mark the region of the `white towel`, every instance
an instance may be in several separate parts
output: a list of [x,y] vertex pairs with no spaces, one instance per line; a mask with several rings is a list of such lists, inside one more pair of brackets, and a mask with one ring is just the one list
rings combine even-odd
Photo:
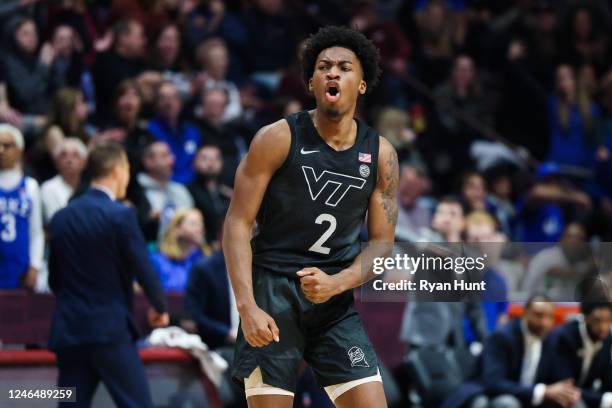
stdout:
[[188,333],[180,327],[172,326],[165,328],[159,328],[152,331],[148,338],[148,343],[153,346],[174,347],[186,350],[199,361],[202,370],[217,387],[221,384],[222,375],[228,367],[227,361],[217,353],[209,349],[207,345],[202,341],[199,335]]

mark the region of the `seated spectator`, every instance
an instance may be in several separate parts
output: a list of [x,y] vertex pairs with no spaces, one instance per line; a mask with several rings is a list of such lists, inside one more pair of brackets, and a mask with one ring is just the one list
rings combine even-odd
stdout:
[[[503,244],[506,240],[505,236],[497,231],[497,222],[487,211],[478,210],[470,213],[466,218],[466,242],[470,244],[472,248],[478,249],[479,253],[486,254],[486,267],[482,278],[486,284],[486,290],[481,297],[482,305],[488,332],[492,332],[500,325],[506,322],[508,318],[507,312],[508,306],[508,290],[506,282],[504,278],[496,269],[497,263],[503,248]],[[473,340],[474,336],[470,326],[469,334],[466,334],[466,340],[469,342]]]
[[449,168],[440,170],[442,174],[450,175],[457,169],[464,169],[472,165],[469,158],[469,147],[475,136],[475,131],[462,121],[447,108],[449,103],[485,123],[490,123],[490,105],[487,101],[475,64],[472,58],[466,55],[459,55],[454,59],[449,79],[434,90],[441,103],[437,104],[437,118],[440,128],[439,150],[445,153],[449,163]]
[[185,296],[185,308],[191,318],[195,320],[198,328],[198,332],[204,342],[213,349],[226,345],[231,345],[235,343],[238,331],[239,318],[229,278],[227,272],[223,253],[220,248],[210,256],[194,264],[189,274]]
[[65,24],[61,24],[54,29],[50,43],[53,49],[55,56],[51,68],[53,72],[53,76],[58,80],[56,87],[80,87],[82,76],[85,70],[85,65],[83,59],[83,46],[82,42],[73,28],[69,25]]
[[158,249],[151,254],[151,260],[160,277],[164,289],[168,291],[184,291],[185,287],[192,265],[204,256],[210,255],[210,250],[204,243],[204,222],[201,214],[197,209],[185,208],[175,212],[171,220],[163,233]]
[[121,81],[139,76],[145,72],[146,66],[143,58],[146,50],[146,39],[142,25],[138,21],[129,20],[117,22],[113,28],[113,43],[111,49],[97,56],[92,72],[96,91],[96,99],[97,113],[101,118],[106,119],[110,116],[113,96],[117,86]]
[[587,241],[588,236],[585,226],[578,222],[572,222],[566,225],[558,245],[541,250],[530,260],[523,284],[523,291],[527,293],[541,292],[546,294],[554,300],[560,302],[581,301],[580,284],[597,272],[594,257]]
[[15,17],[6,28],[6,32],[11,34],[10,43],[3,55],[1,70],[7,87],[8,99],[12,107],[18,112],[23,115],[21,125],[25,132],[39,131],[44,123],[44,116],[47,112],[52,95],[58,84],[58,80],[52,76],[53,72],[50,68],[55,56],[53,49],[50,44],[45,44],[38,54],[39,36],[34,21],[28,18],[20,17]]
[[221,88],[226,91],[228,98],[227,106],[224,112],[223,121],[225,123],[239,119],[242,113],[241,95],[235,83],[227,79],[228,71],[230,64],[230,56],[225,42],[219,38],[210,38],[201,43],[198,47],[197,52],[197,57],[202,68],[203,83],[202,88],[204,91],[215,88]]
[[224,166],[220,177],[221,181],[229,185],[233,185],[234,174],[241,159],[246,152],[247,148],[246,144],[240,135],[236,133],[230,125],[224,124],[223,120],[228,103],[228,93],[222,88],[213,88],[203,91],[202,96],[201,114],[198,123],[202,137],[207,142],[217,145],[221,150],[223,157]]
[[396,238],[399,240],[416,242],[427,238],[431,221],[435,207],[433,200],[425,196],[427,188],[427,177],[422,166],[418,164],[402,164],[398,188],[399,195],[398,218],[396,229]]
[[150,218],[157,225],[156,232],[160,233],[164,226],[171,219],[174,212],[179,209],[193,207],[193,200],[189,192],[185,186],[171,180],[175,159],[169,147],[165,142],[155,141],[146,148],[143,154],[143,164],[144,172],[139,173],[137,177],[138,182],[143,191],[153,213]]
[[598,142],[596,134],[596,125],[600,115],[600,111],[597,105],[593,103],[585,89],[581,89],[580,84],[576,78],[573,68],[569,65],[561,64],[556,68],[556,76],[555,93],[548,99],[548,118],[550,130],[548,160],[560,165],[578,166],[591,169],[594,163],[596,146]]
[[482,357],[482,366],[480,380],[491,400],[491,407],[519,408],[521,407],[538,406],[544,403],[555,403],[565,407],[574,406],[578,401],[581,392],[569,381],[559,381],[548,385],[544,380],[545,373],[555,356],[548,352],[551,339],[547,337],[554,324],[554,305],[546,296],[534,296],[528,301],[522,318],[511,321],[489,338],[486,342]]
[[156,140],[148,130],[148,122],[141,117],[143,102],[143,98],[139,88],[135,80],[128,79],[122,82],[118,85],[114,105],[114,116],[110,123],[108,128],[102,134],[96,137],[120,141],[124,146],[129,159],[131,174],[135,174],[142,170],[142,153],[146,146]]
[[188,187],[196,206],[203,214],[205,222],[207,235],[206,234],[207,242],[212,243],[218,240],[216,233],[217,227],[223,220],[224,215],[228,208],[232,192],[231,188],[220,183],[219,179],[223,166],[223,160],[220,149],[213,145],[204,145],[199,149],[194,161],[194,168],[196,173],[196,177]]
[[81,182],[81,175],[84,169],[87,158],[87,149],[81,140],[76,138],[69,137],[62,140],[55,150],[53,157],[59,174],[43,183],[41,187],[41,195],[44,224],[47,225],[55,213],[66,206],[70,198]]
[[53,154],[67,137],[72,137],[77,138],[87,145],[90,140],[89,134],[86,130],[86,122],[88,111],[82,92],[75,88],[63,88],[57,92],[47,118],[47,124],[43,130],[43,136],[35,146],[31,156],[30,161],[38,179],[42,181],[46,180],[57,174],[57,170],[53,158]]
[[575,188],[561,177],[560,167],[554,163],[547,162],[541,164],[538,168],[535,175],[535,183],[517,203],[518,227],[518,239],[525,242],[558,242],[570,214],[575,216],[590,210],[592,205],[591,200],[587,194]]
[[173,171],[172,180],[182,183],[189,183],[193,177],[192,161],[201,142],[199,133],[196,127],[184,121],[180,117],[182,106],[182,102],[177,88],[172,82],[164,81],[158,87],[156,93],[155,101],[156,114],[149,123],[149,130],[156,139],[164,142],[170,147],[173,154],[176,158]]
[[513,231],[513,224],[516,213],[513,200],[514,194],[514,187],[510,171],[502,167],[497,167],[489,170],[486,177],[488,186],[487,190],[489,193],[486,200],[496,209],[495,215],[500,224],[500,228],[507,236],[512,237]]
[[174,83],[178,90],[183,100],[185,100],[200,89],[192,89],[191,81],[190,77],[187,73],[187,66],[182,55],[182,49],[181,34],[177,25],[173,23],[167,23],[158,34],[153,44],[153,48],[150,53],[150,64],[151,68],[161,73],[164,79]]
[[[425,301],[410,300],[406,307],[400,332],[400,339],[405,342],[411,347],[447,347],[455,349],[462,349],[466,347],[463,323],[463,317],[467,316],[473,328],[477,342],[482,343],[488,334],[484,318],[483,310],[479,302],[471,298],[463,302],[453,301],[445,301],[441,294],[434,299],[430,298]],[[459,199],[452,197],[446,197],[439,201],[432,219],[432,227],[439,235],[438,242],[453,243],[457,244],[461,243],[465,227],[464,207]],[[420,279],[418,270],[413,279]],[[430,275],[428,281],[436,278]]]
[[551,334],[551,350],[554,356],[553,364],[548,371],[548,381],[563,381],[574,384],[580,390],[576,394],[580,397],[582,406],[593,408],[608,407],[612,405],[612,361],[610,355],[612,347],[612,338],[611,334],[612,322],[612,304],[607,301],[586,301],[581,304],[582,314],[575,319],[554,330]]
[[0,124],[0,289],[14,289],[22,287],[34,290],[37,280],[37,275],[42,265],[43,260],[44,238],[39,186],[35,180],[24,175],[21,165],[21,160],[24,147],[24,139],[22,133],[16,128],[7,124]]

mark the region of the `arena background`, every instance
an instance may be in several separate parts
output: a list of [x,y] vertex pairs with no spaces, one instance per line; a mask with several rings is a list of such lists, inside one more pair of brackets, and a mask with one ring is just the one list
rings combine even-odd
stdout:
[[[52,387],[55,381],[54,355],[45,349],[53,301],[46,279],[44,228],[56,211],[87,184],[85,149],[112,139],[126,145],[133,173],[128,195],[150,247],[151,257],[167,290],[173,324],[199,336],[222,355],[231,347],[232,321],[217,321],[230,335],[221,337],[204,323],[216,319],[214,308],[197,302],[198,285],[188,276],[193,263],[220,250],[219,231],[231,195],[235,169],[257,129],[290,113],[315,107],[301,77],[297,56],[304,39],[324,25],[348,25],[361,31],[379,47],[383,72],[378,87],[360,101],[358,114],[396,147],[400,162],[398,241],[419,242],[457,241],[511,243],[491,266],[498,284],[489,302],[481,303],[487,322],[483,339],[465,322],[461,347],[476,353],[488,335],[510,318],[519,317],[528,295],[544,290],[557,302],[556,321],[559,325],[577,311],[585,280],[594,279],[607,290],[611,268],[607,244],[612,238],[612,14],[612,3],[605,0],[389,0],[370,1],[314,0],[8,0],[0,2],[0,122],[18,127],[26,137],[22,169],[39,183],[42,226],[30,240],[29,254],[37,253],[36,266],[17,284],[0,287],[0,392],[15,387]],[[356,290],[358,308],[385,369],[386,391],[390,406],[428,405],[409,368],[409,339],[401,329],[406,326],[408,298],[362,302]],[[142,338],[142,352],[157,406],[240,406],[240,393],[225,381],[215,387],[187,351],[152,346]],[[329,402],[306,370],[295,401],[296,406],[327,407]],[[450,215],[443,226],[431,224],[438,202],[449,200],[459,199],[464,214]],[[139,295],[134,308],[144,336],[151,331],[146,322],[146,300]],[[183,222],[186,217],[204,230],[195,239]],[[95,406],[107,406],[111,400],[100,390]],[[1,398],[0,406],[27,406],[22,403]],[[459,360],[456,367],[458,379],[465,368]],[[458,384],[445,384],[448,396]]]

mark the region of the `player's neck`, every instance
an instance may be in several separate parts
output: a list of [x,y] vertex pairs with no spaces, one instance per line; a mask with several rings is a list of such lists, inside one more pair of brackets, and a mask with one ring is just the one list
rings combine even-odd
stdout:
[[354,111],[348,112],[341,117],[332,119],[328,117],[316,108],[313,112],[312,117],[313,123],[319,134],[325,141],[328,145],[337,150],[344,150],[351,147],[354,143],[356,136],[356,131],[353,132],[354,121],[353,118]]

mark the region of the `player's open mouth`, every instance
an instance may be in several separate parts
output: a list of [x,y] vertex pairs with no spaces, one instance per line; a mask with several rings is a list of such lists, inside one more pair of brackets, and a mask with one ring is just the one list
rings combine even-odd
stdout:
[[335,102],[339,99],[340,95],[340,90],[337,84],[331,84],[327,86],[325,97],[326,95],[326,100],[329,102]]

